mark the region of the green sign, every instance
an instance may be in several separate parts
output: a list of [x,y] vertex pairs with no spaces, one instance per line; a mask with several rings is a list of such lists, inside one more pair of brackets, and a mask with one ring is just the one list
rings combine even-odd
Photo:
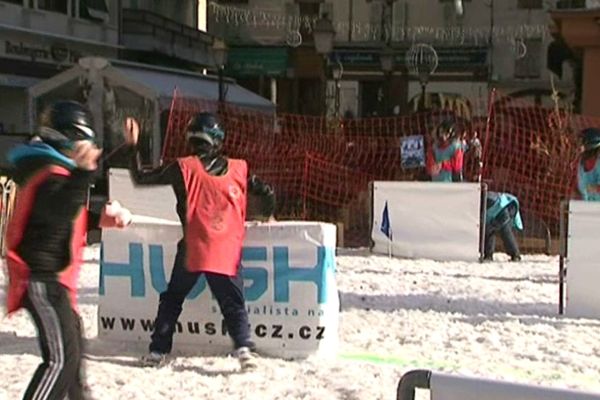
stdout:
[[244,47],[242,48],[231,48],[229,51],[226,70],[229,75],[237,77],[248,77],[264,75],[267,76],[280,76],[285,75],[288,67],[288,56],[286,48],[250,47]]

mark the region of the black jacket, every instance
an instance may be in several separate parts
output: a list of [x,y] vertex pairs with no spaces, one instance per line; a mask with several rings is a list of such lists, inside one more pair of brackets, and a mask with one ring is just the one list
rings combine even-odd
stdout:
[[71,257],[70,249],[73,223],[81,210],[87,205],[88,189],[94,177],[94,173],[77,169],[72,165],[68,165],[68,160],[43,142],[22,146],[12,158],[14,168],[12,177],[19,186],[23,186],[41,170],[52,165],[58,165],[71,169],[71,176],[50,175],[37,189],[30,216],[27,221],[22,239],[16,251],[30,268],[32,277],[40,279],[56,279],[58,273],[68,267]]

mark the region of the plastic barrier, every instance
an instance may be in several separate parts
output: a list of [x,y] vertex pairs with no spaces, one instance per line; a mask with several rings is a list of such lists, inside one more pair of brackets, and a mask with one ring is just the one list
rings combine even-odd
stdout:
[[415,389],[429,389],[431,399],[440,400],[478,400],[482,399],[489,400],[600,400],[600,394],[565,389],[549,388],[540,386],[521,384],[481,378],[453,375],[426,370],[414,370],[404,374],[397,385],[397,400],[415,400]]
[[374,245],[372,249],[376,253],[413,258],[424,258],[442,261],[450,260],[471,261],[479,261],[481,241],[480,231],[481,185],[474,183],[391,182],[375,181],[372,187],[373,198],[372,203],[372,238]]
[[560,282],[564,282],[566,289],[566,314],[571,317],[600,318],[600,292],[597,284],[600,280],[600,269],[598,265],[600,258],[600,248],[598,244],[598,226],[600,226],[600,202],[570,201],[568,208],[566,233],[568,231],[566,245],[562,256],[566,255],[565,268],[560,271]]
[[[335,278],[336,229],[334,225],[315,222],[291,222],[248,223],[242,257],[245,290],[252,334],[259,352],[277,357],[290,358],[304,357],[314,354],[333,356],[337,351],[338,337],[339,301]],[[157,310],[160,293],[166,289],[178,242],[182,233],[179,223],[168,219],[168,211],[175,208],[173,196],[165,187],[135,188],[125,172],[110,170],[110,197],[117,200],[134,213],[134,223],[125,230],[103,230],[98,321],[100,337],[117,341],[148,342]],[[175,334],[175,350],[190,348],[205,353],[223,352],[231,349],[231,342],[226,333],[218,305],[211,295],[204,278],[201,278],[188,296]],[[154,215],[138,215],[143,210]]]

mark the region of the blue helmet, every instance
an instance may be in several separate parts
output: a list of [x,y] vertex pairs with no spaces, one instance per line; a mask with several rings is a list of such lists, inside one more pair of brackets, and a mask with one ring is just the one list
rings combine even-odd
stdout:
[[582,142],[585,151],[593,150],[600,147],[600,129],[596,128],[586,128],[581,132]]

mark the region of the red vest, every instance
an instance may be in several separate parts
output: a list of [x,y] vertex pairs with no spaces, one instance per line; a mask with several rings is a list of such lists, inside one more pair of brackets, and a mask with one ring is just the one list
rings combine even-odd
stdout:
[[[22,308],[22,302],[28,286],[30,274],[29,268],[17,251],[28,223],[38,187],[51,175],[69,176],[70,172],[65,168],[57,166],[51,166],[36,174],[22,187],[18,191],[14,210],[7,229],[7,259],[9,282],[7,297],[7,311],[10,314]],[[71,242],[71,257],[70,264],[59,275],[59,282],[68,289],[73,309],[77,312],[77,284],[80,267],[82,263],[83,251],[86,243],[87,223],[87,212],[84,208],[73,223]]]
[[178,159],[187,192],[187,208],[186,225],[184,235],[186,247],[186,265],[188,270],[194,272],[211,272],[231,276],[237,275],[238,265],[240,261],[242,246],[245,234],[246,193],[247,187],[247,165],[245,161],[232,159],[228,160],[228,172],[222,176],[212,176],[207,173],[198,157],[192,156]]

